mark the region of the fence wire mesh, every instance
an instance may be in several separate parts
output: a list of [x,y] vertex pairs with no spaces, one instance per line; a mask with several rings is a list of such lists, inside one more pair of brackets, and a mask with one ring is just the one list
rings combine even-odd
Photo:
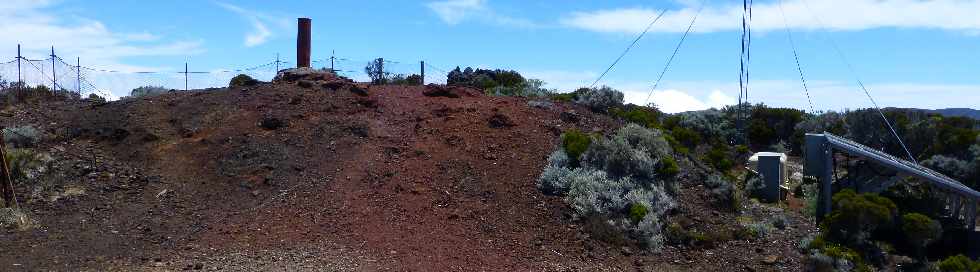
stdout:
[[[170,90],[193,90],[226,87],[231,78],[241,73],[262,81],[271,81],[280,69],[290,68],[294,64],[284,61],[274,61],[259,65],[237,69],[223,69],[199,70],[189,66],[186,70],[172,71],[125,71],[104,69],[79,65],[80,61],[74,58],[64,59],[56,55],[37,59],[22,57],[0,63],[0,91],[15,86],[38,87],[43,86],[50,90],[77,93],[81,98],[94,94],[112,100],[129,95],[134,88],[145,86],[159,87]],[[326,70],[333,69],[339,75],[361,82],[366,82],[371,80],[364,67],[375,59],[367,58],[353,58],[334,57],[311,61],[313,68]],[[424,83],[445,83],[447,71],[427,62],[423,65],[418,61],[384,60],[384,71],[388,76],[420,74],[423,66],[425,70]],[[21,81],[23,85],[15,84]]]

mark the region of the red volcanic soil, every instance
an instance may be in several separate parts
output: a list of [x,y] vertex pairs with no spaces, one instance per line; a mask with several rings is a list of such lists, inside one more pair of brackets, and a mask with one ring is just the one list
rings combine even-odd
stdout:
[[[200,91],[182,92],[96,104],[76,100],[21,105],[4,111],[0,124],[9,126],[31,124],[45,132],[46,139],[36,150],[51,157],[49,170],[41,175],[38,185],[18,185],[18,196],[36,225],[28,231],[0,231],[0,270],[243,270],[394,271],[739,270],[800,270],[799,253],[793,253],[797,236],[813,226],[794,216],[800,226],[757,241],[734,241],[710,249],[669,247],[659,254],[600,242],[583,232],[560,197],[543,196],[534,186],[549,154],[555,149],[561,132],[570,129],[608,133],[622,124],[574,105],[561,103],[532,107],[526,98],[484,96],[476,90],[441,86],[372,86],[327,78]],[[693,218],[695,226],[735,220],[736,214],[710,212],[700,181],[689,180],[681,190],[679,214]],[[776,263],[764,258],[777,254]]]

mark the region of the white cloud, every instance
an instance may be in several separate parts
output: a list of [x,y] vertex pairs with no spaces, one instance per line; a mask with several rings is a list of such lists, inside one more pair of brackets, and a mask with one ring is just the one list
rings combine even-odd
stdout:
[[[50,1],[8,1],[0,6],[0,46],[4,61],[14,59],[16,45],[22,45],[22,54],[27,59],[43,59],[49,56],[52,45],[56,54],[71,66],[75,64],[76,57],[80,57],[82,66],[117,71],[156,71],[169,70],[164,67],[150,67],[128,64],[125,59],[133,57],[160,56],[184,56],[198,54],[205,51],[200,40],[166,40],[163,36],[149,32],[127,33],[114,31],[98,20],[81,17],[76,14],[60,12],[52,9],[55,5]],[[123,78],[115,77],[107,77],[97,72],[85,70],[81,76],[99,90],[100,95],[112,98],[127,94],[131,87],[146,83]],[[47,84],[51,81],[51,66],[46,62],[38,63],[22,63],[22,78],[28,85]],[[60,86],[69,89],[76,90],[75,76],[77,72],[65,65],[56,65]],[[17,78],[15,68],[0,70],[0,76],[8,79]],[[93,91],[92,86],[82,84],[86,92]],[[112,75],[124,75],[119,72]]]
[[425,5],[432,10],[447,24],[454,25],[459,23],[468,17],[472,16],[476,13],[486,10],[485,1],[483,0],[446,0],[448,1],[432,2]]
[[[648,82],[625,80],[610,78],[600,84],[607,85],[623,92],[627,103],[639,104],[654,103],[663,110],[670,113],[721,107],[736,104],[739,87],[737,81],[728,82],[714,81],[669,81],[662,83],[658,90],[651,92],[652,84]],[[976,108],[976,101],[980,101],[980,85],[962,84],[938,84],[898,82],[868,83],[868,89],[881,107],[902,107],[932,109],[957,107]],[[851,82],[812,79],[808,81],[809,91],[815,110],[819,111],[867,108],[872,106],[860,87]],[[755,79],[750,86],[748,101],[781,107],[790,107],[810,111],[810,104],[798,80]],[[545,87],[558,89],[563,92],[568,92],[591,83],[598,74],[590,71],[563,71],[559,70],[531,71],[520,71],[529,78],[541,79],[548,83]]]
[[516,18],[498,14],[489,7],[486,0],[447,0],[427,3],[426,6],[436,14],[445,23],[451,25],[456,25],[471,19],[478,20],[498,25],[528,28],[540,27],[537,23],[523,18]]
[[250,47],[256,46],[265,43],[272,35],[271,31],[269,31],[267,27],[261,21],[257,20],[253,20],[254,32],[248,33],[245,38],[245,46]]
[[672,90],[655,91],[652,96],[652,102],[658,106],[663,111],[669,113],[674,113],[693,110],[707,109],[708,107],[705,103],[694,97],[684,92],[670,89]]
[[50,54],[50,47],[54,46],[57,54],[66,60],[73,59],[77,56],[81,57],[84,65],[116,70],[130,71],[135,70],[156,70],[160,68],[135,66],[123,63],[122,59],[128,57],[151,56],[183,56],[204,52],[200,41],[190,40],[160,42],[161,36],[149,32],[135,33],[120,33],[111,30],[101,22],[93,19],[80,18],[72,14],[59,14],[48,9],[53,5],[48,1],[15,1],[0,6],[0,48],[8,48],[9,51],[2,51],[13,58],[14,49],[18,44],[22,44],[22,55],[28,58],[44,58]]
[[[853,31],[878,28],[920,28],[959,31],[966,34],[980,32],[980,17],[975,15],[980,8],[980,0],[940,0],[932,1],[910,0],[790,0],[782,2],[782,10],[780,10],[780,0],[754,4],[753,11],[752,29],[758,31],[768,31],[789,28],[799,30],[812,30],[824,28],[834,31]],[[569,13],[561,21],[562,25],[598,32],[625,33],[639,33],[660,11],[652,8],[621,8]],[[741,18],[742,8],[740,4],[728,4],[724,5],[705,7],[696,24],[696,31],[703,32],[727,31],[741,29]],[[683,32],[698,8],[695,3],[685,2],[685,8],[668,11],[658,23],[651,28],[651,32]]]
[[519,71],[527,78],[532,78],[539,79],[545,82],[545,88],[553,89],[557,89],[561,91],[571,91],[584,86],[588,86],[594,78],[595,78],[599,75],[590,71],[573,71],[547,70],[536,71],[532,70],[530,71]]
[[250,23],[252,28],[244,37],[244,45],[247,47],[252,47],[263,44],[275,36],[269,26],[270,24],[280,29],[289,29],[289,20],[283,17],[269,15],[264,13],[246,9],[232,4],[217,2],[216,4],[221,7],[237,14]]

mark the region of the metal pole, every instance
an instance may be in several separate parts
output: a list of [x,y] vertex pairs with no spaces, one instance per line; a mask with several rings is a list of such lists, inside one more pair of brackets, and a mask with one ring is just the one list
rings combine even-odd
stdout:
[[[6,152],[4,144],[2,135],[0,135],[0,165],[0,171],[3,171],[0,174],[0,191],[2,191],[2,196],[7,207],[16,209],[18,205],[15,195],[13,184],[10,174],[10,170],[6,160]],[[3,131],[3,127],[0,127],[0,131]]]
[[21,47],[19,43],[17,46],[17,65],[18,71],[17,69],[18,79],[19,85],[23,85],[23,82],[21,72],[21,58],[22,60],[21,51]]
[[331,64],[330,69],[331,67],[331,72],[332,72],[336,74],[336,71],[334,67],[335,52],[336,51],[332,50],[331,55]]
[[976,227],[976,221],[977,215],[976,217],[977,210],[976,212],[978,201],[978,200],[974,198],[970,202],[969,207],[969,211],[970,215],[967,218],[969,219],[968,226],[968,230],[973,231],[975,231]]
[[310,68],[311,46],[311,18],[298,18],[297,52],[297,68],[302,67]]
[[189,63],[185,62],[185,73],[184,71],[185,77],[185,89],[183,90],[187,91],[188,89],[188,75],[189,73],[188,68],[188,64]]
[[380,71],[381,84],[384,84],[386,80],[385,78],[384,65],[384,59],[382,58],[378,58],[379,71]]
[[280,69],[280,57],[278,52],[276,55],[276,70],[277,74]]
[[76,60],[76,81],[77,91],[79,95],[80,96],[81,96],[81,92],[80,87],[81,89],[80,80],[80,57],[77,57]]
[[420,84],[423,85],[425,84],[425,66],[424,61],[425,60],[421,61],[420,60],[421,80]]
[[53,82],[52,91],[56,91],[57,90],[57,86],[55,66],[55,62],[56,54],[55,56],[53,45],[51,48],[51,55],[52,61],[51,59],[52,65],[52,80]]

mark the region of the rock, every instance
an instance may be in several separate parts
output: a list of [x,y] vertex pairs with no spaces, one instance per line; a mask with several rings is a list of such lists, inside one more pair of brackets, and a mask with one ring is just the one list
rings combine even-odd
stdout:
[[345,82],[339,81],[329,81],[321,83],[321,87],[325,89],[333,90],[337,90],[341,88],[345,85]]
[[362,87],[356,85],[352,85],[351,87],[350,85],[349,91],[357,95],[362,96],[368,96],[368,92],[366,88],[362,88]]
[[776,264],[778,261],[778,256],[774,255],[768,255],[770,256],[766,256],[762,261],[763,264],[770,265]]
[[516,125],[509,117],[500,113],[495,113],[488,119],[489,126],[492,128],[501,128],[512,127]]
[[624,247],[621,247],[621,252],[622,250],[623,255],[627,256],[631,256],[633,254],[632,249],[626,246],[622,246]]
[[367,108],[377,108],[378,106],[378,102],[376,99],[366,98],[360,98],[362,99],[358,99],[355,103],[359,105],[363,106]]
[[271,116],[266,116],[261,119],[258,125],[262,128],[269,130],[274,130],[286,126],[286,122],[281,119]]
[[439,97],[458,98],[464,96],[470,96],[468,97],[476,96],[477,91],[462,87],[454,87],[442,85],[429,84],[423,92],[423,96],[424,95],[428,97]]
[[296,68],[286,69],[278,72],[273,82],[291,82],[303,79],[312,81],[321,80],[333,81],[336,80],[343,80],[343,79],[328,71],[323,71],[305,67]]
[[559,114],[559,116],[560,120],[567,123],[575,123],[579,122],[581,118],[579,114],[574,111],[566,111]]
[[305,88],[311,88],[314,86],[314,82],[309,80],[299,80],[297,83],[298,86]]

